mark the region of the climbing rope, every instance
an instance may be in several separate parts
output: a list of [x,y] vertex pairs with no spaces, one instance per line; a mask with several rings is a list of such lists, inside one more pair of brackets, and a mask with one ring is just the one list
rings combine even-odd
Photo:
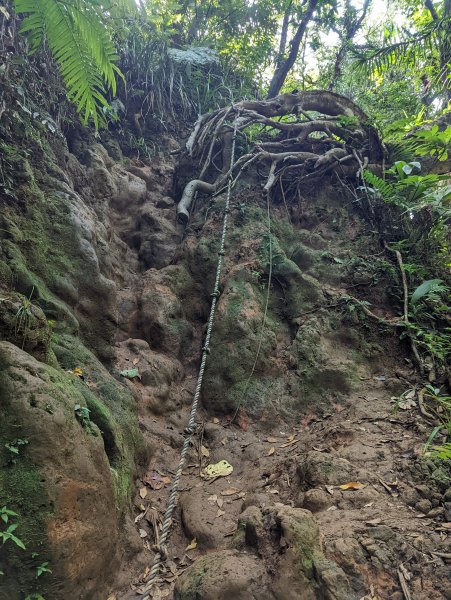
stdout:
[[184,430],[184,441],[180,456],[179,465],[172,486],[166,511],[164,515],[159,543],[152,548],[156,551],[150,572],[147,578],[145,587],[140,592],[144,600],[150,600],[148,593],[154,584],[162,563],[167,557],[166,542],[168,538],[172,522],[172,516],[177,504],[179,485],[191,439],[196,430],[196,417],[207,357],[209,353],[209,348],[217,301],[220,294],[219,288],[225,244],[230,208],[230,199],[233,186],[233,170],[239,111],[235,118],[232,142],[231,159],[223,224],[214,288],[211,295],[212,300],[205,341],[202,350],[202,357],[198,375],[197,383],[188,423]]

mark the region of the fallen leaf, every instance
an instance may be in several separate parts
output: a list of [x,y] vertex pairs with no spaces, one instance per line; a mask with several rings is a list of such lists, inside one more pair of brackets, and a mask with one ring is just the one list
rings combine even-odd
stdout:
[[356,490],[364,488],[368,484],[366,484],[359,482],[352,481],[345,484],[340,485],[339,488],[345,490]]
[[110,595],[107,599],[108,600],[117,600],[117,599],[116,595],[112,594],[114,595]]
[[226,512],[220,509],[218,509],[216,516],[217,517],[223,516],[225,513]]
[[196,549],[197,547],[197,541],[195,537],[191,542],[186,548],[185,551],[192,550]]
[[135,365],[138,364],[138,363],[140,359],[138,358],[134,358],[132,362],[134,366]]
[[155,490],[159,490],[163,488],[163,486],[171,484],[171,478],[167,476],[162,475],[156,471],[152,471],[145,474],[143,481],[148,484],[151,488]]
[[280,448],[284,448],[294,444],[298,442],[298,440],[296,439],[292,439],[286,443],[281,445]]
[[219,424],[220,422],[220,420],[216,417],[213,418],[213,423],[215,424]]
[[365,503],[364,507],[369,507],[373,506],[374,502],[370,502],[366,504]]
[[214,495],[210,495],[212,496],[208,497],[207,501],[211,503],[216,503],[218,498],[216,494]]
[[336,506],[332,506],[328,508],[327,511],[334,511],[338,509],[338,507]]
[[140,497],[143,499],[147,496],[148,490],[145,486],[140,488],[139,493]]
[[241,490],[237,488],[228,488],[228,489],[221,491],[221,495],[224,496],[230,496],[239,493]]
[[279,494],[279,491],[275,489],[271,489],[267,491],[269,491],[269,493],[274,494]]
[[333,486],[329,485],[325,485],[326,491],[331,495],[333,495],[334,491],[333,490]]
[[74,368],[73,373],[78,376],[81,377],[83,376],[83,372],[81,368],[77,367],[78,368]]
[[276,448],[272,447],[268,449],[267,456],[270,456],[274,454],[275,453],[275,449]]
[[209,451],[205,446],[201,445],[200,451],[202,455],[203,456],[207,458],[210,456],[210,452]]
[[139,529],[139,534],[141,538],[144,538],[148,536],[148,533],[143,529]]
[[219,508],[222,508],[223,504],[224,504],[224,500],[221,498],[217,498],[216,502]]
[[271,443],[278,443],[279,441],[279,439],[274,437],[269,437],[264,440],[265,441]]
[[247,414],[242,410],[241,409],[238,415],[237,422],[237,423],[240,428],[244,431],[247,431],[249,427],[249,418]]
[[378,518],[368,521],[365,522],[365,523],[370,526],[375,526],[381,523],[382,521],[382,519]]
[[203,474],[209,478],[226,476],[230,475],[233,471],[233,466],[229,464],[226,460],[222,460],[215,464],[210,464],[203,470]]

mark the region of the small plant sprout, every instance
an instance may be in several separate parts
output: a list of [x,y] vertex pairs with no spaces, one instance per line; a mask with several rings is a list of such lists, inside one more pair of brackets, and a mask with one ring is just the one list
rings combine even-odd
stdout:
[[49,563],[50,562],[46,561],[36,567],[36,576],[37,578],[46,573],[52,573],[52,569],[48,568]]

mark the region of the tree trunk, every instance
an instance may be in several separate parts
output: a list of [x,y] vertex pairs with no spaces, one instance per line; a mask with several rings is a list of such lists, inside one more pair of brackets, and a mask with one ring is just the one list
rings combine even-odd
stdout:
[[347,53],[349,44],[361,26],[366,16],[371,0],[365,0],[360,17],[356,20],[354,11],[354,18],[348,1],[345,10],[346,13],[340,42],[340,46],[335,59],[333,75],[332,79],[328,87],[328,91],[333,91],[334,87],[341,76],[342,70],[342,65]]
[[280,40],[279,49],[276,61],[276,69],[282,62],[284,57],[287,41],[288,28],[291,8],[292,6],[292,0],[290,0],[284,14]]
[[267,97],[270,98],[277,96],[290,70],[293,66],[296,60],[299,50],[300,44],[305,33],[307,26],[311,19],[318,4],[319,0],[309,0],[309,2],[306,10],[294,36],[290,43],[291,48],[288,57],[277,65],[272,79],[270,85]]

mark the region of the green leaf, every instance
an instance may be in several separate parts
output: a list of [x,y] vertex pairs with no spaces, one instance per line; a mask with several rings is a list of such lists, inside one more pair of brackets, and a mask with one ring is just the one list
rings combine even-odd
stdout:
[[413,293],[411,299],[411,303],[416,303],[420,299],[431,292],[438,284],[442,283],[442,279],[431,279],[433,280],[428,280],[424,282],[419,286],[416,289]]
[[137,368],[132,368],[134,369],[124,370],[120,372],[120,376],[127,377],[125,378],[132,379],[137,377],[140,378],[140,376]]
[[102,107],[108,105],[105,96],[106,89],[111,89],[112,93],[116,94],[116,74],[122,75],[115,63],[118,59],[107,24],[108,13],[99,3],[86,0],[14,0],[14,5],[17,12],[27,14],[22,22],[21,31],[29,36],[32,53],[36,51],[46,40],[66,85],[69,99],[74,102],[85,124],[91,117],[96,128],[105,123]]

